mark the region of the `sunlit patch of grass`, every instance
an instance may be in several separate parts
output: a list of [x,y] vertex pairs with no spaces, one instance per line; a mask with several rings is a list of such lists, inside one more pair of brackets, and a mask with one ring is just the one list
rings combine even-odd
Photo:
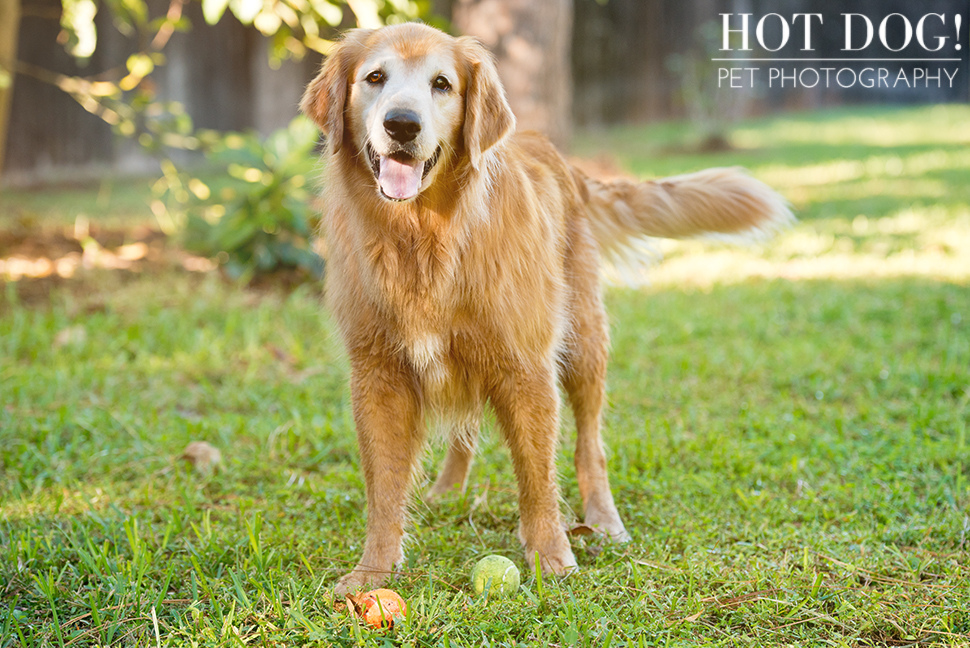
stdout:
[[811,195],[793,190],[791,192],[797,194],[794,200],[801,196],[806,204],[816,204],[834,201],[857,202],[871,197],[892,198],[896,205],[902,200],[906,204],[918,200],[927,200],[931,201],[947,197],[949,188],[947,183],[929,178],[918,178],[900,177],[893,179],[871,179],[867,178],[857,182],[852,182],[835,185],[825,185],[816,189]]
[[107,178],[99,182],[68,184],[58,186],[20,189],[5,188],[0,194],[0,227],[8,228],[19,223],[29,226],[61,227],[73,225],[79,216],[90,220],[106,227],[134,227],[138,225],[154,225],[156,220],[147,206],[152,179],[141,177]]
[[759,169],[759,177],[780,190],[802,188],[807,192],[817,186],[849,182],[862,179],[894,181],[902,177],[918,177],[931,171],[942,170],[970,170],[970,150],[962,149],[954,151],[937,150],[914,153],[908,156],[888,155],[874,155],[863,159],[835,160],[819,164],[768,167]]
[[807,194],[816,186],[839,182],[858,180],[866,175],[866,165],[861,160],[837,160],[820,164],[801,166],[769,167],[760,171],[760,178],[779,190],[803,188]]
[[822,279],[917,276],[949,281],[970,282],[970,208],[956,212],[938,207],[923,209],[907,208],[892,216],[874,219],[861,215],[851,218],[834,218],[804,222],[765,245],[748,248],[731,248],[690,241],[663,241],[658,244],[666,260],[641,277],[647,284],[708,286],[718,283],[733,283],[753,278]]
[[848,109],[781,117],[773,121],[766,127],[759,123],[755,128],[742,125],[731,133],[732,142],[743,148],[771,148],[779,145],[805,143],[836,148],[855,144],[875,148],[893,148],[910,146],[947,145],[962,141],[970,141],[970,107],[962,104],[942,104],[900,111],[890,108]]

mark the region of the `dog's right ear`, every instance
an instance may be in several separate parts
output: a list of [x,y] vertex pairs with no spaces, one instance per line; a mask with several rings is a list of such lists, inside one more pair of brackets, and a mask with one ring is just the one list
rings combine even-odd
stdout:
[[352,68],[360,53],[363,43],[373,30],[363,29],[355,29],[347,33],[343,39],[335,43],[327,56],[318,75],[308,86],[301,101],[300,110],[319,126],[326,138],[331,152],[337,152],[342,144],[344,125],[344,113],[350,76],[353,72]]

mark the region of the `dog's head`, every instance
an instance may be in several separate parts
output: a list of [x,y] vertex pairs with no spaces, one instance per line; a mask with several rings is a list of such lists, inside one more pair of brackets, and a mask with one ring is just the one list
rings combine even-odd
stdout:
[[428,26],[410,23],[374,30],[353,30],[334,46],[316,79],[308,86],[300,109],[319,125],[327,137],[332,155],[347,151],[373,174],[378,192],[389,201],[413,200],[439,177],[443,168],[466,160],[473,169],[481,168],[483,154],[501,142],[514,128],[514,120],[490,54],[477,41],[467,38],[454,38]]

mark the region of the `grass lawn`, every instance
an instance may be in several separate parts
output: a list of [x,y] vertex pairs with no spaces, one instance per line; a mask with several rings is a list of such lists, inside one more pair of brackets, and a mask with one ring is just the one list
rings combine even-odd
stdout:
[[[215,274],[172,267],[141,271],[80,267],[71,279],[8,279],[0,299],[0,646],[331,646],[498,646],[821,645],[844,646],[970,645],[970,460],[970,106],[856,109],[746,121],[731,132],[732,152],[700,156],[676,151],[689,132],[682,126],[628,127],[580,137],[575,152],[588,157],[607,150],[632,174],[667,175],[715,165],[742,164],[787,195],[803,221],[763,248],[733,250],[691,242],[663,244],[667,258],[644,287],[607,290],[614,339],[605,427],[615,497],[634,541],[618,547],[580,536],[573,540],[581,570],[564,580],[535,579],[516,542],[515,484],[508,456],[490,422],[467,492],[434,505],[415,500],[406,574],[392,585],[410,605],[410,618],[391,632],[368,631],[331,599],[330,587],[359,555],[364,531],[364,502],[341,349],[314,287],[252,290],[225,283]],[[33,227],[74,228],[78,215],[142,227],[152,218],[130,187],[106,192],[104,186],[87,189],[0,195],[0,232]],[[486,602],[473,596],[467,578],[476,560],[489,553],[506,554],[523,570],[523,587],[515,598]],[[223,469],[199,475],[178,457],[192,440],[207,440],[223,452]],[[580,506],[571,460],[572,425],[566,425],[560,455],[565,510],[573,519]],[[428,478],[443,449],[432,445],[427,457]]]

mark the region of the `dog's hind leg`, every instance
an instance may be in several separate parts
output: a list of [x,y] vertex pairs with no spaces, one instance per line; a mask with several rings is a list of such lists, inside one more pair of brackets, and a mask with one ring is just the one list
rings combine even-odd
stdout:
[[475,450],[480,423],[480,417],[460,424],[449,433],[447,453],[442,463],[435,481],[424,496],[426,500],[433,501],[455,489],[461,492],[465,489]]
[[574,461],[580,493],[583,501],[585,524],[617,541],[626,541],[630,539],[617,511],[611,491],[607,471],[607,463],[601,439],[601,414],[605,401],[605,385],[609,347],[608,326],[598,284],[598,259],[585,227],[573,232],[573,254],[569,259],[573,291],[571,308],[572,328],[561,357],[560,382],[565,390],[575,417],[577,438]]
[[579,488],[583,503],[585,524],[617,541],[625,541],[630,539],[619,516],[611,492],[607,471],[607,463],[600,435],[601,410],[605,399],[606,347],[604,330],[604,336],[579,334],[582,339],[575,339],[562,378],[562,383],[568,396],[575,418],[577,433],[576,447],[574,460]]

